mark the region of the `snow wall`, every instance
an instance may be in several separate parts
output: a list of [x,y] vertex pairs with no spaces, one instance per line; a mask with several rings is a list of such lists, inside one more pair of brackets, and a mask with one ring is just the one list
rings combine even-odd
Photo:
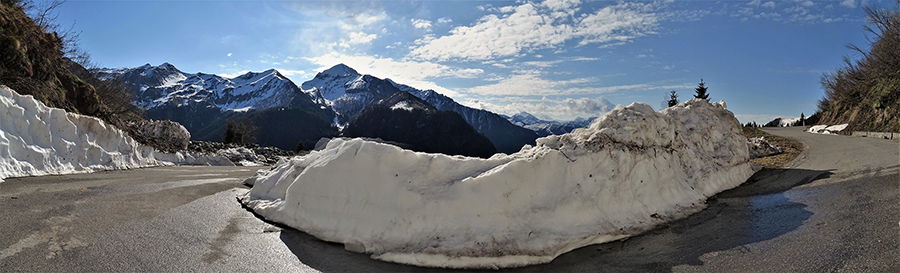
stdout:
[[488,159],[420,153],[385,144],[356,139],[334,139],[322,150],[279,162],[271,171],[259,173],[247,182],[254,184],[252,190],[239,198],[243,203],[265,218],[291,226],[327,241],[343,243],[348,250],[369,253],[376,259],[420,266],[456,268],[502,268],[549,262],[561,254],[586,245],[606,242],[638,234],[661,224],[701,210],[707,197],[739,185],[752,175],[747,143],[738,121],[722,102],[713,104],[697,99],[657,112],[642,102],[617,108],[593,122],[588,128],[578,129],[568,134],[539,138],[535,147],[527,146],[512,155],[497,154]]
[[173,154],[161,153],[150,147],[140,144],[115,127],[107,124],[98,118],[70,113],[58,108],[49,108],[29,95],[21,95],[6,86],[0,86],[0,183],[3,178],[57,174],[83,173],[104,170],[112,170],[178,164],[196,164],[227,165],[232,164],[227,159],[196,154],[177,153]]

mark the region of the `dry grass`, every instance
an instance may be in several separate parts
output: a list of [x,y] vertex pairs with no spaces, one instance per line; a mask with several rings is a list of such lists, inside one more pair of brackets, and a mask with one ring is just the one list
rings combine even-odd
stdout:
[[779,136],[768,133],[757,128],[749,127],[744,127],[743,132],[746,138],[764,137],[769,143],[782,149],[784,153],[750,160],[752,163],[764,166],[764,168],[771,169],[781,168],[791,162],[801,154],[804,149],[804,145],[800,142],[794,139]]

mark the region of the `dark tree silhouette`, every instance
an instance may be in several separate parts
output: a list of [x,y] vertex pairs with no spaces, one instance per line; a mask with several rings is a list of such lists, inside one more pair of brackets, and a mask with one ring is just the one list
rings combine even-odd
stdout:
[[709,102],[709,95],[707,92],[708,87],[706,87],[704,82],[702,78],[701,77],[701,81],[695,89],[696,93],[693,97],[703,99]]
[[675,90],[671,90],[673,91],[670,91],[669,100],[667,101],[668,103],[668,107],[670,107],[674,106],[678,104],[678,97]]

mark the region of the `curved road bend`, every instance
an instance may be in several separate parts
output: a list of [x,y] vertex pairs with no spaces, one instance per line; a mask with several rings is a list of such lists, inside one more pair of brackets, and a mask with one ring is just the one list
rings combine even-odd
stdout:
[[[256,170],[248,168],[194,167],[169,167],[92,174],[11,179],[0,185],[0,209],[4,218],[0,223],[0,271],[77,271],[254,272],[258,271],[297,272],[444,272],[453,270],[426,269],[371,260],[367,255],[345,251],[341,245],[319,241],[304,233],[289,228],[281,229],[261,221],[239,206],[233,196],[248,190],[239,183]],[[797,128],[779,128],[766,131],[801,140],[808,148],[789,168],[758,173],[740,187],[722,193],[708,202],[708,208],[690,217],[630,239],[585,247],[563,255],[549,264],[502,270],[510,272],[900,272],[900,205],[899,144],[887,140],[808,134]]]

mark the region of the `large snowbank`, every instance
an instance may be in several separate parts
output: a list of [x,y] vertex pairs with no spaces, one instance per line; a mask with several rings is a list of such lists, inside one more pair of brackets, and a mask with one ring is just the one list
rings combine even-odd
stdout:
[[691,214],[703,208],[707,197],[739,185],[752,175],[747,144],[738,121],[723,103],[710,104],[702,100],[692,100],[657,113],[647,104],[636,103],[626,107],[619,107],[593,122],[588,128],[577,129],[571,133],[540,138],[535,147],[528,146],[512,155],[498,154],[488,159],[413,152],[390,145],[357,139],[333,139],[321,150],[280,162],[270,171],[259,173],[247,183],[255,184],[251,191],[241,197],[242,202],[267,219],[294,227],[327,241],[343,243],[348,250],[369,253],[376,259],[422,266],[460,268],[486,268],[509,267],[548,262],[561,254],[582,246],[610,241],[637,234],[665,222]]
[[55,174],[82,173],[95,171],[133,168],[165,165],[198,163],[203,164],[226,165],[230,164],[229,160],[216,156],[180,153],[170,154],[161,153],[149,147],[140,144],[120,130],[94,117],[68,113],[61,109],[47,107],[29,95],[20,95],[6,86],[0,86],[0,180],[9,177],[32,176]]
[[825,134],[835,134],[835,132],[839,132],[844,130],[850,124],[842,124],[838,125],[818,125],[812,126],[806,131],[810,133]]

